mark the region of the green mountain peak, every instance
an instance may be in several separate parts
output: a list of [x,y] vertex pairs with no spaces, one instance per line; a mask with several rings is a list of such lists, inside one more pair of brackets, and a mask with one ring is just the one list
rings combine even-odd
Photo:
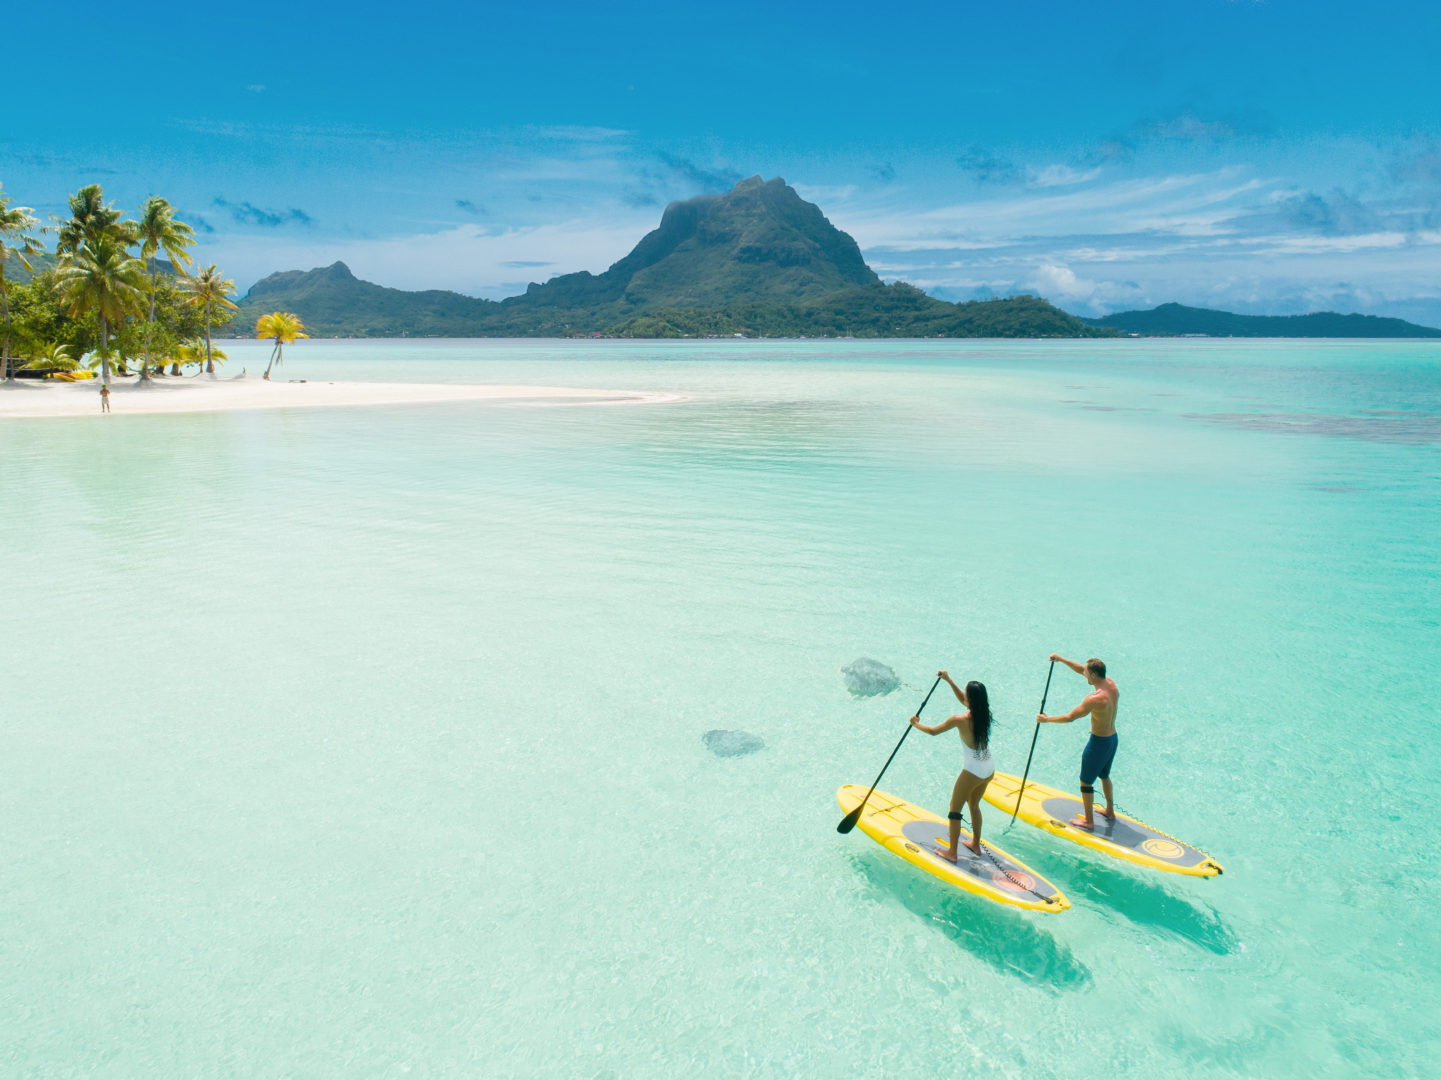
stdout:
[[815,299],[847,287],[880,284],[851,237],[833,226],[816,206],[805,201],[780,177],[767,182],[756,176],[738,183],[730,192],[672,203],[665,209],[660,224],[627,255],[598,276],[583,271],[529,286],[523,297],[504,301],[566,308],[618,302],[630,307],[710,307],[758,302],[794,302]]

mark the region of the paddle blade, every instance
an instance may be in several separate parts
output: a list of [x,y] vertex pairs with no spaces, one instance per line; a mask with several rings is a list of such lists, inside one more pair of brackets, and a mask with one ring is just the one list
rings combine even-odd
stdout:
[[846,816],[837,827],[837,832],[841,834],[846,834],[853,830],[855,826],[858,822],[864,808],[864,803]]

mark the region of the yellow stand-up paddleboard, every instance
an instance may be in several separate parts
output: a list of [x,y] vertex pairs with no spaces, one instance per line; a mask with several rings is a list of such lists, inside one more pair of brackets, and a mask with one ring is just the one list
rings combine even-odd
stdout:
[[[1054,885],[1014,858],[986,842],[981,844],[984,855],[978,856],[962,845],[958,851],[958,862],[953,864],[934,852],[937,846],[944,848],[949,844],[948,822],[922,808],[878,790],[872,793],[859,820],[860,829],[886,849],[949,884],[997,902],[1037,911],[1058,912],[1070,908],[1070,903]],[[836,792],[840,807],[849,814],[860,804],[868,789],[858,785],[845,785]],[[969,832],[961,830],[961,844],[970,840]]]
[[[1095,831],[1069,824],[1072,817],[1083,812],[1083,805],[1079,796],[1027,780],[1020,801],[1019,817],[1028,823],[1081,845],[1115,857],[1160,870],[1189,876],[1212,877],[1223,873],[1222,867],[1205,853],[1118,811],[1114,820],[1108,820],[1097,811],[1094,815]],[[1021,777],[996,772],[984,794],[985,800],[1010,814],[1015,812]]]

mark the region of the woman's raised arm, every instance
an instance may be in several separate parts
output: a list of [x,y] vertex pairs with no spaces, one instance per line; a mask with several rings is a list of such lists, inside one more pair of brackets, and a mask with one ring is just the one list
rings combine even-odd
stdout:
[[912,726],[929,735],[936,735],[956,727],[964,720],[969,717],[969,713],[951,716],[940,724],[933,726],[927,726],[921,723],[918,716],[913,715],[910,719]]
[[961,704],[965,706],[969,710],[969,703],[966,698],[964,690],[952,680],[947,671],[942,670],[938,672],[938,677],[946,681]]

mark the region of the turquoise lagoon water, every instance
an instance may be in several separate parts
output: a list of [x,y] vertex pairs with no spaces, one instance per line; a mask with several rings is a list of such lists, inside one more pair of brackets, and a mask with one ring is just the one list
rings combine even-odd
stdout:
[[[0,1073],[7,1077],[949,1077],[1434,1076],[1438,1046],[1438,664],[1441,660],[1441,347],[1404,343],[1123,341],[1036,343],[304,343],[289,351],[281,377],[511,382],[678,391],[692,400],[664,405],[457,404],[125,417],[11,420],[0,425],[1,641]],[[1000,768],[1022,769],[1051,651],[1106,658],[1123,692],[1116,788],[1123,807],[1209,850],[1228,870],[1218,881],[1172,879],[1092,855],[988,811],[985,833],[1061,885],[1075,906],[1059,917],[1022,913],[953,892],[886,855],[859,831],[838,837],[837,786],[871,781],[939,667],[990,685]],[[909,738],[881,786],[942,811],[961,756],[952,740]],[[1085,734],[1078,726],[1041,730],[1032,776],[1070,787]],[[837,669],[861,655],[891,663],[907,685],[884,699],[851,700]],[[718,760],[701,743],[710,728],[744,728],[767,742],[755,756]],[[1083,681],[1058,670],[1049,709],[1078,702]],[[264,345],[235,345],[229,369],[263,367]]]

